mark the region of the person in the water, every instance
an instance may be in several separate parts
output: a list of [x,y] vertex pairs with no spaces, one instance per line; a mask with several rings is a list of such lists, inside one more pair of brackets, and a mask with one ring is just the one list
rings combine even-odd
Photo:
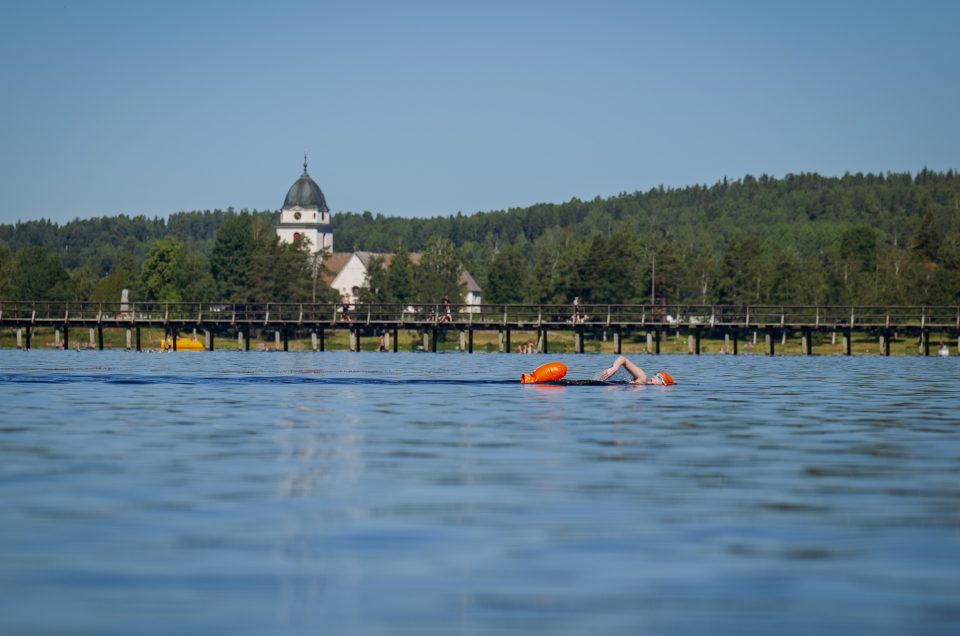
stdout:
[[602,381],[607,380],[615,374],[621,367],[626,369],[633,378],[630,384],[639,384],[662,385],[666,386],[676,384],[673,378],[668,372],[659,372],[653,376],[648,376],[644,370],[623,356],[622,355],[617,357],[612,366],[600,372],[598,377]]

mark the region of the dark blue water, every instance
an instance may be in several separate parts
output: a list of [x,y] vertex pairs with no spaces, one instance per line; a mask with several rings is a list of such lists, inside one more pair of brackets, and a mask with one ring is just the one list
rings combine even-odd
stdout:
[[518,376],[550,358],[563,360],[574,378],[588,378],[612,361],[611,357],[437,354],[0,352],[0,634],[844,634],[960,634],[960,358],[636,357],[646,370],[668,369],[680,382],[675,387],[520,386]]

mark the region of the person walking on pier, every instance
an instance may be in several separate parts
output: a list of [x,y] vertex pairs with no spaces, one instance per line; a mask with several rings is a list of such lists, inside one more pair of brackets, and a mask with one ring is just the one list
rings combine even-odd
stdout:
[[617,357],[612,366],[600,372],[599,377],[600,380],[606,380],[613,376],[620,368],[625,368],[633,378],[630,384],[671,385],[676,383],[670,374],[661,371],[652,377],[648,376],[645,371],[622,355]]

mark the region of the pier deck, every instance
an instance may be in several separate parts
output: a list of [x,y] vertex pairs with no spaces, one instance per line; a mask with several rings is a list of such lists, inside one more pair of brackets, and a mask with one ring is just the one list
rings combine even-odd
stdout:
[[21,301],[0,301],[0,328],[16,328],[19,346],[29,348],[31,331],[41,326],[63,331],[63,344],[68,347],[71,328],[89,328],[99,347],[103,349],[103,329],[127,329],[127,347],[139,349],[141,328],[163,328],[176,343],[176,334],[192,328],[206,332],[206,348],[212,349],[214,336],[236,336],[239,348],[249,349],[251,333],[275,332],[278,345],[286,351],[289,335],[311,333],[314,349],[323,350],[326,331],[349,331],[352,350],[359,350],[359,339],[383,334],[395,352],[398,330],[411,330],[422,334],[425,349],[436,351],[437,334],[442,331],[459,332],[461,350],[472,352],[474,331],[497,331],[500,351],[510,351],[510,333],[517,331],[537,332],[537,351],[549,353],[549,332],[573,332],[575,352],[583,352],[584,337],[600,333],[611,337],[618,353],[623,335],[646,333],[648,352],[659,353],[661,335],[667,331],[687,333],[690,353],[700,353],[700,340],[704,335],[723,336],[725,350],[736,355],[740,338],[747,332],[764,333],[764,351],[773,356],[778,338],[785,333],[800,334],[803,353],[812,353],[812,333],[839,333],[844,340],[844,353],[849,353],[852,332],[875,334],[882,353],[889,355],[889,341],[894,334],[919,337],[920,351],[928,355],[931,330],[957,337],[960,332],[960,306],[680,305],[530,305],[451,305],[448,313],[442,304],[355,304],[345,310],[338,304],[298,304],[289,303],[243,304],[191,302],[175,303],[141,302],[118,303]]

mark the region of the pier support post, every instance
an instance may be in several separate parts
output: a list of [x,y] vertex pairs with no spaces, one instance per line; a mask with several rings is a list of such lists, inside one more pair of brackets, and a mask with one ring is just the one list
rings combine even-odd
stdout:
[[929,356],[930,346],[930,333],[928,329],[921,329],[921,349],[920,353],[925,356]]
[[243,332],[241,329],[237,334],[237,351],[244,351],[244,341]]
[[538,351],[543,354],[548,353],[548,331],[545,329],[541,329],[539,334]]
[[661,351],[661,332],[658,328],[654,332],[654,355],[660,355]]
[[501,353],[510,353],[511,345],[510,330],[507,328],[500,328],[498,331],[498,348]]
[[63,330],[63,346],[64,350],[69,349],[69,329],[67,325],[64,325]]
[[880,352],[882,356],[890,356],[890,332],[882,331],[879,336],[879,342]]
[[438,330],[435,326],[431,330],[431,347],[430,351],[435,353],[437,350]]
[[242,331],[243,343],[243,351],[250,352],[251,338],[250,330],[251,329],[247,328]]
[[765,331],[765,351],[766,355],[771,356],[775,356],[775,342],[773,330],[768,327]]
[[429,329],[423,329],[421,336],[421,346],[423,351],[430,351],[430,333]]
[[392,339],[391,337],[392,351],[394,353],[398,352],[398,339],[399,341],[398,334],[399,330],[395,327],[392,331]]
[[25,328],[24,339],[24,350],[31,350],[32,336],[32,327],[28,326]]
[[285,352],[289,351],[289,331],[286,327],[282,329],[282,343],[283,351]]
[[316,331],[311,331],[311,349],[314,353],[318,350],[318,340]]
[[842,341],[843,355],[848,356],[852,355],[852,335],[850,329],[845,329],[843,332]]
[[726,331],[723,335],[723,352],[736,355],[740,352],[737,349],[737,332]]
[[89,345],[91,349],[95,348],[96,344],[95,335],[95,331],[93,327],[89,328]]
[[171,331],[172,350],[175,352],[177,351],[177,342],[179,335],[178,330],[174,328]]
[[474,349],[474,331],[471,329],[469,329],[467,339],[468,337],[468,353],[473,353]]
[[583,331],[579,329],[574,329],[574,353],[582,354],[584,350],[583,341]]
[[205,346],[207,351],[214,351],[215,343],[215,337],[212,329],[207,329],[205,332]]
[[138,352],[142,351],[141,340],[141,328],[136,326],[135,331],[135,345]]
[[622,352],[622,343],[621,334],[619,329],[615,329],[613,332],[613,341],[614,353],[619,356]]
[[733,355],[738,355],[739,351],[738,352],[739,338],[739,332],[735,330],[731,333],[732,341],[732,351]]
[[466,329],[459,329],[459,340],[458,349],[462,352],[466,351]]
[[55,328],[54,335],[54,344],[55,348],[60,348],[60,330],[59,328]]
[[801,330],[801,353],[804,355],[812,355],[812,349],[811,332],[809,328],[805,328]]
[[21,350],[23,349],[23,332],[22,328],[18,326],[16,332],[17,348]]
[[322,327],[318,331],[319,352],[325,352],[325,331]]
[[692,332],[688,333],[688,354],[700,355],[701,349],[701,326],[696,326]]
[[645,351],[649,354],[653,352],[653,333],[650,331],[646,331],[646,344]]
[[275,343],[274,350],[278,352],[281,348],[281,335],[280,330],[276,330],[275,333]]
[[104,345],[103,330],[102,326],[98,325],[97,330],[97,335],[98,349],[102,351],[104,349]]
[[132,332],[130,328],[125,329],[125,348],[128,352],[132,347]]
[[349,331],[349,347],[350,351],[355,352],[359,352],[361,344],[359,332],[351,328]]

